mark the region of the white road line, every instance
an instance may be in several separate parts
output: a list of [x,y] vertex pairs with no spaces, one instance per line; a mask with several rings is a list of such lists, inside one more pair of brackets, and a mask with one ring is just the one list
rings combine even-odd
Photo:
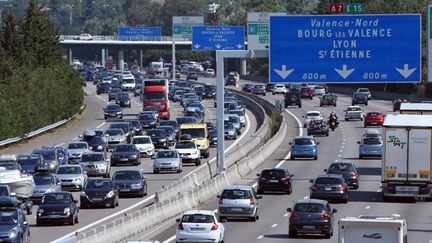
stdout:
[[104,122],[102,123],[95,128],[99,128],[106,124],[106,122]]
[[162,242],[163,243],[168,243],[173,241],[174,239],[175,241],[176,235],[174,235],[172,236],[168,239]]
[[341,155],[341,154],[339,154],[338,156],[340,159]]
[[278,224],[274,224],[270,227],[274,228],[278,226]]
[[344,151],[342,149],[338,152],[342,153]]
[[65,144],[64,142],[62,143],[57,144],[53,147],[59,147]]
[[287,213],[286,213],[282,216],[287,217],[291,214]]
[[264,237],[265,236],[261,235],[256,238],[259,240],[260,240],[264,238]]
[[372,207],[370,206],[366,206],[365,209],[370,209]]
[[304,199],[308,199],[309,197],[310,196],[305,196]]

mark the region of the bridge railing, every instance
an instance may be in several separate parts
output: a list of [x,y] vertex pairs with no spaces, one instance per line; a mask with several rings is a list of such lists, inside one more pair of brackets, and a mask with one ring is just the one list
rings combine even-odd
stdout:
[[[88,41],[94,40],[92,41],[172,41],[172,36],[148,37],[150,36],[132,36],[128,37],[124,36],[118,37],[120,36],[106,35],[95,35],[97,36],[92,36],[92,39]],[[69,40],[80,40],[80,36],[78,35],[60,35],[59,38],[60,41]],[[191,41],[191,38],[176,38],[175,41]]]

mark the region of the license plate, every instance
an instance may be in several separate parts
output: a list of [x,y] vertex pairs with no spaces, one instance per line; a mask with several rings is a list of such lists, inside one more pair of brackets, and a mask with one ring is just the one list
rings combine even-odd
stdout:
[[419,191],[419,187],[415,186],[396,186],[396,191],[411,192],[417,192]]
[[92,199],[95,201],[100,201],[104,199],[102,198],[97,197]]
[[241,212],[244,210],[241,208],[231,208],[231,211],[237,212]]
[[121,158],[120,161],[128,161],[128,158]]
[[190,229],[192,230],[190,231],[204,231],[205,229],[206,228],[198,227],[200,228],[195,227]]
[[121,192],[129,192],[131,190],[128,188],[126,189],[120,189]]
[[59,218],[62,216],[58,215],[50,215],[49,218]]
[[317,228],[313,225],[304,225],[303,228],[306,229],[314,229]]
[[279,181],[277,180],[269,180],[269,183],[277,183]]
[[333,189],[330,187],[325,187],[325,191],[331,191]]

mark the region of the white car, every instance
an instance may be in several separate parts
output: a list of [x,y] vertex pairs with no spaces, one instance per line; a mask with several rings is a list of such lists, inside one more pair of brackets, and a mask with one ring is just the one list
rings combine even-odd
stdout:
[[205,75],[208,77],[215,77],[215,73],[214,69],[206,69],[205,71]]
[[277,84],[273,87],[272,92],[273,95],[278,94],[283,94],[287,93],[287,90],[284,84]]
[[358,119],[361,121],[363,121],[364,116],[364,112],[362,108],[359,106],[349,106],[345,111],[344,109],[345,115],[345,121],[348,121],[354,119]]
[[[195,142],[192,140],[188,140],[184,141],[176,142],[175,147],[174,147],[178,152],[179,153],[183,163],[193,163],[197,166],[201,164],[201,159],[200,161],[201,156],[200,151],[197,146]],[[181,137],[180,140],[182,139]]]
[[220,243],[224,241],[225,233],[225,229],[223,224],[218,219],[214,211],[202,210],[192,210],[184,213],[181,218],[176,220],[178,224],[179,223],[176,229],[176,242],[211,242]]
[[134,144],[140,152],[140,155],[142,155],[150,157],[154,155],[155,149],[155,148],[150,136],[134,136],[131,141],[131,144]]
[[314,87],[314,96],[321,96],[325,94],[326,94],[325,88],[322,86],[318,86],[318,85]]
[[84,33],[79,36],[79,40],[93,40],[93,39],[92,35],[91,35],[87,33]]
[[73,162],[78,163],[81,159],[83,153],[90,152],[87,142],[71,142],[70,144],[69,142],[67,149],[69,162],[71,163]]
[[303,116],[304,120],[304,124],[303,122],[304,127],[308,127],[307,126],[311,121],[315,120],[319,120],[323,119],[323,115],[319,112],[321,111],[309,111]]
[[124,90],[133,90],[135,88],[136,84],[134,76],[131,74],[123,74],[121,82],[121,88]]

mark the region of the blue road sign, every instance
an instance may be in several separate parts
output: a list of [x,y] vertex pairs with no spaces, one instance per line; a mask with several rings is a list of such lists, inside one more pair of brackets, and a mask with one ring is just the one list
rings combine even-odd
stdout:
[[119,37],[119,40],[124,41],[160,41],[161,37],[161,28],[159,27],[119,27],[118,33]]
[[421,82],[421,18],[419,14],[410,15],[358,15],[352,16],[346,15],[304,16],[270,16],[270,57],[269,78],[272,83],[285,82],[363,83]]
[[224,50],[245,50],[245,31],[244,27],[240,26],[192,26],[192,50],[199,51]]

